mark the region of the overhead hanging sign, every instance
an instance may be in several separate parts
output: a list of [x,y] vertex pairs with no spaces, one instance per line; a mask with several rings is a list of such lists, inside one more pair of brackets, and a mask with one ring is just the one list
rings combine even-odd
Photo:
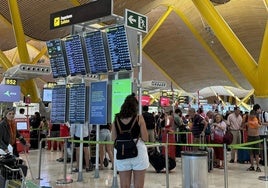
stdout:
[[137,30],[143,32],[147,33],[148,31],[148,17],[139,13],[133,11],[128,9],[125,9],[125,25],[132,28]]
[[96,0],[89,3],[83,5],[68,9],[53,13],[50,16],[50,29],[54,29],[66,26],[80,23],[88,21],[93,20],[112,15],[112,0]]
[[0,85],[0,102],[16,102],[20,101],[20,86],[7,85],[1,84]]

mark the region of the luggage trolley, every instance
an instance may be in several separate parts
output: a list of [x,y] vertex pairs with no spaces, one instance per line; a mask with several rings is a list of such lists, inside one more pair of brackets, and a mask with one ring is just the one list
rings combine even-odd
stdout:
[[12,168],[6,165],[1,165],[1,177],[0,187],[3,188],[13,187],[18,188],[26,188],[25,183],[25,177],[22,169],[20,168]]
[[12,155],[7,155],[9,156],[0,156],[2,157],[0,161],[0,188],[6,188],[10,187],[19,188],[26,188],[25,183],[25,177],[27,173],[27,166],[23,164],[23,160],[19,159],[15,159]]

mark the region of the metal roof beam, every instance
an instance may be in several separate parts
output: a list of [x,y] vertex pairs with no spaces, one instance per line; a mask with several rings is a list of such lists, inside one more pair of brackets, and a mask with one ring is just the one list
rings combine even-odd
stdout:
[[213,30],[216,36],[228,53],[240,70],[248,80],[254,88],[259,85],[258,84],[258,79],[257,81],[258,75],[257,68],[257,64],[253,58],[249,53],[235,34],[215,8],[212,3],[208,0],[192,0],[194,4],[199,11]]
[[21,62],[26,63],[30,63],[29,53],[28,52],[25,40],[25,36],[24,33],[21,19],[17,1],[12,0],[8,0],[11,17],[13,26],[13,30],[14,32],[17,45],[20,59]]
[[229,79],[236,87],[241,88],[242,88],[240,85],[233,76],[224,65],[218,57],[213,51],[210,47],[202,37],[196,29],[190,22],[187,18],[178,8],[174,8],[173,10],[181,19],[190,30],[194,36],[200,43],[209,54],[215,61],[216,63]]
[[267,80],[268,66],[267,59],[268,61],[268,52],[267,54],[268,48],[268,20],[266,23],[265,33],[264,34],[263,41],[260,54],[258,65],[258,84],[256,88],[255,89],[255,95],[259,97],[262,96],[267,96],[268,94]]
[[172,11],[173,9],[170,5],[167,10],[155,24],[151,29],[149,32],[144,38],[142,42],[142,48],[144,48],[147,44],[149,41],[160,27],[164,22],[170,14]]

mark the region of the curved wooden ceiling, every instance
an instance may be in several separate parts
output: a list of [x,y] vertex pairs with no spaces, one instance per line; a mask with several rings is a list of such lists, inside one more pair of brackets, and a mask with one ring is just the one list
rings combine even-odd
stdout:
[[[220,85],[240,87],[246,89],[251,89],[252,87],[215,36],[207,23],[190,0],[120,0],[114,0],[114,13],[123,16],[125,8],[148,15],[149,21],[149,31],[167,10],[170,6],[173,10],[144,48],[143,63],[144,69],[143,80],[166,80],[168,83],[173,82],[176,87],[179,87],[188,92],[194,92],[208,86]],[[260,52],[266,24],[267,20],[267,11],[263,0],[232,0],[224,4],[215,4],[216,9],[224,19],[257,63]],[[66,36],[71,32],[70,27],[66,27],[54,30],[49,30],[49,15],[54,12],[89,2],[88,0],[29,0],[25,1],[18,1],[23,26],[27,41],[37,50],[41,50],[44,44],[38,42]],[[0,34],[1,38],[0,43],[0,51],[6,51],[16,47],[7,0],[3,0],[0,9]],[[204,46],[207,46],[214,54],[223,65],[219,65],[215,59]],[[226,70],[234,77],[235,83],[226,75]],[[179,12],[186,17],[184,19],[176,13]],[[203,43],[198,40],[196,36],[200,36]],[[189,21],[191,28],[185,22],[185,20]],[[196,31],[198,35],[193,34],[192,29]],[[226,67],[224,71],[222,67]]]

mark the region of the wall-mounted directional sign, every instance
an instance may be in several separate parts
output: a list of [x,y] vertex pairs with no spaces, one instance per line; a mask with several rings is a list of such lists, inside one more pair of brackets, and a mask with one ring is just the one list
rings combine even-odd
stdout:
[[128,9],[125,9],[125,25],[132,28],[137,30],[143,32],[147,33],[148,31],[148,17],[139,13],[133,11]]

